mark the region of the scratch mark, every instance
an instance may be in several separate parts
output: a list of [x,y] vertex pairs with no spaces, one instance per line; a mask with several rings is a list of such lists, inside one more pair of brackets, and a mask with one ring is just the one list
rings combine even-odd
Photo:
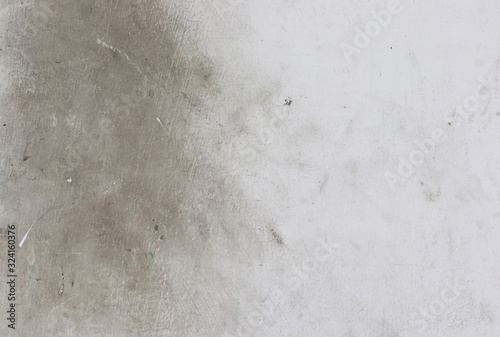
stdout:
[[322,193],[324,189],[326,184],[327,184],[328,178],[329,180],[329,175],[326,175],[323,181],[321,182],[320,180],[320,184],[319,189]]
[[19,247],[22,247],[23,244],[31,230],[36,222],[45,216],[50,210],[50,209],[48,210],[32,223],[26,234],[24,236],[19,245]]
[[163,124],[159,118],[158,117],[156,118],[157,120],[161,125],[163,128]]
[[144,76],[148,81],[150,81],[148,77],[143,73],[141,69],[137,64],[133,62],[127,54],[116,48],[106,43],[98,38],[97,37],[96,41],[98,44],[106,48],[111,50],[124,56],[129,63],[136,67],[140,74]]
[[[138,200],[138,197],[134,199],[135,200],[131,202],[124,210],[124,211],[130,208],[135,202],[136,201]],[[135,210],[135,206],[132,210],[134,211]]]

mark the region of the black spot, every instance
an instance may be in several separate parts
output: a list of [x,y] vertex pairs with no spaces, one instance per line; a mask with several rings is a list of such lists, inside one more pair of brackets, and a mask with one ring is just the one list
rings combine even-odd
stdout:
[[271,232],[274,238],[278,244],[283,245],[283,240],[281,236],[275,231],[273,230],[275,229],[271,229]]

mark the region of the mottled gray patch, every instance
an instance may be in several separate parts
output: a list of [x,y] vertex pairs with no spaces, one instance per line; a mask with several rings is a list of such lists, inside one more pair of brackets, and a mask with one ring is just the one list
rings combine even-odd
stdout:
[[[233,320],[239,309],[234,298],[215,292],[233,287],[233,283],[246,284],[253,273],[254,260],[262,260],[268,248],[259,241],[251,220],[262,217],[245,199],[234,173],[225,166],[227,145],[217,148],[216,144],[232,144],[240,128],[245,127],[244,116],[255,107],[266,114],[279,90],[279,84],[246,70],[247,79],[254,85],[246,89],[237,88],[227,79],[227,65],[210,54],[205,46],[219,37],[204,21],[190,18],[207,15],[198,8],[175,1],[95,0],[67,1],[44,0],[20,4],[10,1],[9,26],[1,56],[12,71],[5,106],[1,165],[3,169],[2,200],[7,209],[6,221],[15,222],[23,235],[31,222],[49,209],[49,213],[35,225],[20,253],[23,260],[29,257],[39,282],[31,283],[19,303],[24,309],[37,302],[37,309],[25,309],[21,313],[24,335],[49,336],[75,335],[174,336],[221,335],[223,321]],[[72,283],[65,287],[60,275],[61,265]],[[225,277],[229,269],[236,279]],[[250,297],[257,292],[249,288]]]

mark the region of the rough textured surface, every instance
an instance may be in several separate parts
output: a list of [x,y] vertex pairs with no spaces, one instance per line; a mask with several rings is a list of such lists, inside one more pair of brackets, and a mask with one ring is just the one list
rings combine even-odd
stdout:
[[[1,336],[224,336],[347,337],[500,336],[499,205],[499,47],[500,9],[494,1],[445,1],[435,5],[401,2],[402,10],[348,61],[341,43],[352,44],[358,28],[374,20],[370,11],[392,8],[385,1],[369,5],[348,1],[262,1],[216,0],[205,2],[161,0],[32,0],[26,1],[0,0],[0,142],[0,185]],[[7,233],[8,225],[16,226],[16,331],[7,328]],[[475,114],[461,114],[457,107],[477,89],[489,93]],[[421,148],[424,158],[407,173],[400,162],[417,162],[411,151]],[[487,85],[478,80],[479,75],[489,79]],[[18,244],[34,223],[22,246]]]

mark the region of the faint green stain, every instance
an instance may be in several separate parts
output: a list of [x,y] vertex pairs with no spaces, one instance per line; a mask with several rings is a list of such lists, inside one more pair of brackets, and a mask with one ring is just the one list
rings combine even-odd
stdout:
[[149,265],[157,266],[156,262],[154,260],[154,256],[152,252],[146,253],[148,252],[145,252],[145,256],[149,263]]

